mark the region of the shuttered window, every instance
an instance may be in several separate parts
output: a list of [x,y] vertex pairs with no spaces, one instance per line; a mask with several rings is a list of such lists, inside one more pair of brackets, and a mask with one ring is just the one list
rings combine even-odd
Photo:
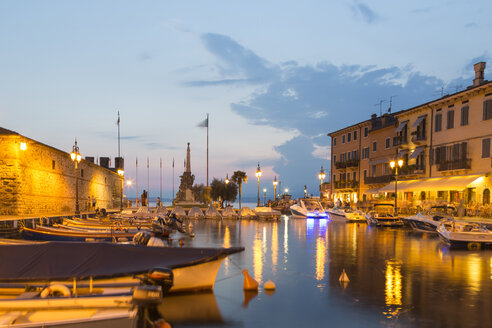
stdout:
[[487,139],[482,139],[482,158],[486,158],[490,157],[490,138],[485,138]]
[[492,99],[490,99],[485,101],[484,100],[483,107],[483,120],[487,120],[492,118]]
[[435,117],[435,132],[438,132],[442,130],[442,114],[436,114]]
[[447,129],[451,129],[454,128],[454,110],[451,110],[447,112]]
[[461,108],[461,126],[469,125],[468,124],[469,107],[465,106]]

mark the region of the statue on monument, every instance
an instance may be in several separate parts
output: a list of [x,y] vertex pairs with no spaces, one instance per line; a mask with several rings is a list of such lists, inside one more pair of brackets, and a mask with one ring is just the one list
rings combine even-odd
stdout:
[[195,202],[192,190],[193,185],[195,177],[191,172],[190,148],[190,143],[188,143],[187,151],[186,166],[185,172],[180,177],[181,180],[178,192],[175,199],[175,203],[184,202]]

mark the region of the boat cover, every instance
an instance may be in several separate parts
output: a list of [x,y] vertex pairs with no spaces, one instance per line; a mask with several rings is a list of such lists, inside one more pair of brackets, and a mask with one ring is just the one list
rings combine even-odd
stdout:
[[99,278],[117,277],[143,273],[155,268],[166,268],[173,269],[208,262],[244,250],[244,247],[222,248],[184,248],[152,247],[106,243],[66,242],[46,242],[40,243],[0,245],[0,281],[6,282],[72,279],[72,278],[85,279],[90,277]]

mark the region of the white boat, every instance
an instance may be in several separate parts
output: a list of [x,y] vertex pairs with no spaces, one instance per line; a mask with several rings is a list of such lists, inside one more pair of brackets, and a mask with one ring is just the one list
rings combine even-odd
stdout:
[[239,217],[235,210],[234,210],[232,206],[228,206],[223,210],[222,215],[223,218],[234,219],[238,219]]
[[311,218],[320,219],[324,219],[329,218],[320,202],[316,199],[308,198],[300,198],[298,203],[290,206],[290,211],[293,217],[302,219]]
[[222,217],[219,211],[214,206],[210,206],[210,207],[206,209],[205,214],[205,218],[208,219],[221,219]]
[[257,216],[253,210],[252,210],[248,207],[244,207],[239,210],[239,217],[242,219],[256,219],[257,217]]
[[254,212],[258,218],[258,219],[269,220],[276,220],[280,219],[281,213],[280,211],[272,209],[271,207],[255,207]]
[[455,211],[454,207],[443,205],[440,206],[433,206],[428,210],[409,217],[403,219],[404,222],[411,226],[414,231],[422,232],[437,233],[437,228],[442,220],[446,220],[453,219],[453,215]]
[[193,219],[200,219],[204,218],[204,215],[203,210],[198,207],[195,206],[190,209],[188,213],[188,218]]
[[384,204],[378,203],[380,204],[374,204],[372,210],[368,212],[365,216],[368,224],[371,225],[380,227],[395,226],[403,226],[403,221],[398,217],[394,215],[394,204]]
[[329,214],[331,219],[338,221],[349,222],[366,223],[367,221],[364,215],[361,211],[349,207],[343,208],[336,207],[326,210]]
[[448,219],[442,220],[437,229],[437,231],[441,239],[453,248],[466,248],[470,250],[479,250],[477,249],[492,247],[492,231],[488,229],[486,225],[481,223],[458,221]]

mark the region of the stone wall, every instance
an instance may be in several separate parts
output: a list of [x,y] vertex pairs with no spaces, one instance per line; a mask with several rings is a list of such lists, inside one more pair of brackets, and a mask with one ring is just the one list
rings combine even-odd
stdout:
[[[76,200],[75,166],[68,153],[59,150],[14,133],[0,134],[0,215],[19,215],[23,216],[74,213]],[[79,208],[81,212],[89,210],[89,199],[93,196],[96,200],[96,207],[109,209],[114,208],[119,208],[121,193],[121,178],[115,172],[92,163],[82,160],[78,165],[78,174]],[[20,142],[26,142],[26,150],[20,150]]]

